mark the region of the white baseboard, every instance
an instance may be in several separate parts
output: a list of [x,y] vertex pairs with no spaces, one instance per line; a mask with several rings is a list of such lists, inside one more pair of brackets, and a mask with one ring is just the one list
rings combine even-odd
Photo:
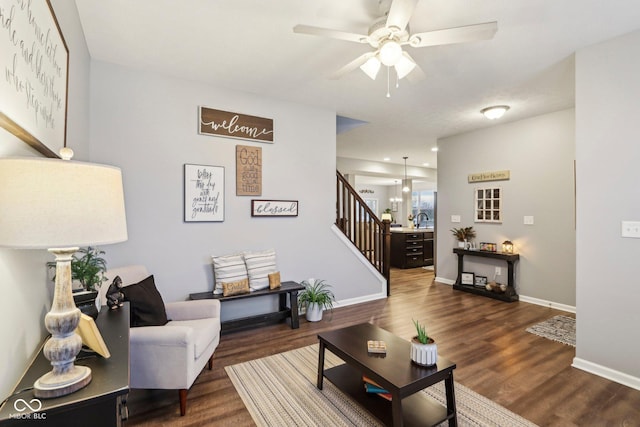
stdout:
[[572,313],[576,313],[576,308],[577,307],[554,302],[526,296],[520,294],[519,299],[520,301],[538,305],[559,310],[568,312]]
[[385,287],[385,291],[381,293],[369,295],[337,301],[335,305],[337,307],[343,307],[356,304],[383,299],[387,298],[386,291]]
[[436,276],[435,279],[435,281],[443,284],[452,285],[455,283],[455,280],[452,280],[441,277]]
[[635,377],[588,361],[574,356],[572,367],[585,371],[610,380],[615,382],[635,389],[640,391],[640,378]]

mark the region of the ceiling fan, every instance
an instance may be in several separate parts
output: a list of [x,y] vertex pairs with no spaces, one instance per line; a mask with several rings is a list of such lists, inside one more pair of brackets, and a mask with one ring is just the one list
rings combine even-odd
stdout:
[[408,23],[419,0],[379,0],[379,9],[382,16],[374,21],[366,35],[306,25],[296,25],[293,30],[297,33],[321,36],[364,44],[367,43],[374,49],[360,56],[333,73],[330,78],[337,79],[359,67],[372,79],[375,79],[382,65],[395,69],[398,79],[406,78],[413,82],[418,81],[424,78],[424,73],[409,54],[402,46],[409,46],[415,48],[468,42],[491,39],[497,31],[497,21],[411,34]]

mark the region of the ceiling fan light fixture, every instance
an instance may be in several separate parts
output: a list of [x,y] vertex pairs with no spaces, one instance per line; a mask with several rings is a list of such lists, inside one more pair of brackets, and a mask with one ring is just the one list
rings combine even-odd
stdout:
[[416,64],[404,51],[402,55],[394,66],[399,80],[405,77],[416,67]]
[[394,66],[403,57],[403,53],[402,48],[400,44],[393,40],[388,40],[383,42],[380,49],[378,56],[381,63],[387,66]]
[[360,69],[368,76],[373,80],[375,80],[381,66],[381,62],[377,57],[373,56],[373,57],[369,58],[365,63],[360,66]]
[[495,106],[491,106],[485,108],[480,111],[486,118],[490,120],[494,120],[502,117],[510,107],[506,105],[499,105]]

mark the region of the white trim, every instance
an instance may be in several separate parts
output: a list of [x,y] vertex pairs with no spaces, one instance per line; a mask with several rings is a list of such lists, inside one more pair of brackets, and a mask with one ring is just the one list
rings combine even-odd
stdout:
[[520,301],[542,306],[559,310],[576,314],[576,307],[555,302],[536,298],[522,295],[520,295],[519,298]]
[[357,304],[365,302],[373,301],[387,298],[386,291],[385,287],[385,291],[381,293],[368,295],[344,300],[338,301],[337,300],[333,307],[343,307]]
[[[387,287],[387,282],[385,278],[380,273],[371,263],[355,246],[334,223],[331,227],[331,229],[333,232],[343,243],[360,261],[380,282],[380,294],[386,297]],[[361,302],[369,301],[369,299],[363,299]],[[378,293],[373,295],[379,295]]]
[[441,277],[435,277],[435,281],[443,284],[450,285],[451,285],[455,284],[455,280],[452,280]]
[[640,391],[640,378],[629,375],[622,372],[611,369],[577,357],[574,357],[573,362],[571,366],[578,369],[591,373],[615,382],[635,389]]

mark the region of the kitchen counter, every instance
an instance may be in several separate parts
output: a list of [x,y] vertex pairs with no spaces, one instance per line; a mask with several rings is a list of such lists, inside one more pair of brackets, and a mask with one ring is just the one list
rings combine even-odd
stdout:
[[393,233],[404,233],[425,232],[434,232],[434,228],[433,227],[423,228],[419,228],[399,227],[393,227],[389,230]]

